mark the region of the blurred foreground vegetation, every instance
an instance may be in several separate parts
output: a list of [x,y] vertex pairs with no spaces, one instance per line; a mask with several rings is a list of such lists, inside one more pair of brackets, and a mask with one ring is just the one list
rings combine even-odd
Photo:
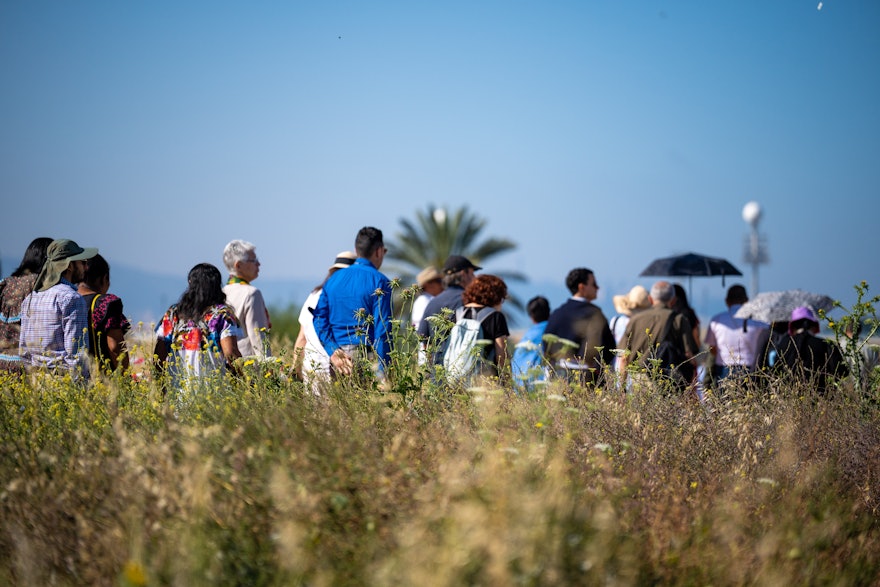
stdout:
[[149,377],[115,376],[83,385],[52,377],[1,378],[0,387],[0,585],[499,585],[646,584],[717,585],[876,584],[880,575],[880,410],[877,399],[845,381],[825,397],[796,382],[766,378],[730,386],[701,403],[690,397],[670,397],[651,385],[624,397],[607,389],[570,389],[556,383],[536,395],[518,395],[499,386],[451,390],[425,380],[415,371],[398,393],[338,384],[315,397],[282,369],[256,366],[238,377],[218,379],[189,404],[171,401]]

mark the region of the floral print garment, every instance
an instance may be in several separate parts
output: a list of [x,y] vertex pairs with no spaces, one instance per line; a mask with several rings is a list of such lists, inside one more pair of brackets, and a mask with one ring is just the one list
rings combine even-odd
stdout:
[[178,318],[176,305],[171,306],[163,317],[157,329],[157,337],[164,342],[169,352],[168,360],[172,377],[177,380],[187,377],[202,377],[225,369],[225,361],[220,344],[221,339],[229,337],[240,337],[241,329],[233,309],[224,303],[210,307],[198,322],[191,320],[184,322]]
[[0,282],[0,353],[14,356],[18,355],[20,327],[20,314],[21,304],[25,297],[32,291],[37,278],[37,274],[28,274],[23,276],[13,277],[8,277]]
[[105,332],[112,329],[120,329],[124,332],[128,332],[131,327],[130,322],[124,314],[122,300],[113,294],[108,294],[100,296],[95,305],[92,314],[92,323],[98,332]]

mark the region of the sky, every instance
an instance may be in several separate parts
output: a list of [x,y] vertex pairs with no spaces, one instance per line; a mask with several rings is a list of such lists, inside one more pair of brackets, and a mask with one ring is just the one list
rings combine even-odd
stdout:
[[[337,252],[350,248],[361,226],[377,226],[392,244],[401,222],[432,205],[452,209],[464,206],[487,221],[484,236],[510,238],[518,248],[484,263],[484,272],[519,271],[538,289],[548,282],[561,286],[569,269],[583,265],[595,270],[605,313],[612,312],[611,296],[657,279],[638,275],[653,259],[691,251],[728,259],[745,273],[739,281],[751,289],[752,271],[743,261],[745,203],[756,200],[764,211],[757,229],[765,236],[769,261],[758,272],[760,291],[802,288],[853,304],[857,282],[880,288],[880,257],[875,246],[880,205],[880,4],[874,0],[743,0],[735,2],[582,0],[572,1],[192,1],[0,0],[0,192],[3,202],[0,254],[16,260],[35,236],[65,237],[100,249],[111,265],[182,277],[198,262],[221,264],[222,249],[231,238],[255,242],[264,279],[302,279],[319,282]],[[704,312],[722,311],[726,280],[693,279],[690,302]]]

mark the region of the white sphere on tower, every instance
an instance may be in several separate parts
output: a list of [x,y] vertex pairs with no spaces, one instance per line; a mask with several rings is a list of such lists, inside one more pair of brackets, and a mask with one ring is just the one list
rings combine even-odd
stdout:
[[446,213],[445,209],[441,208],[436,208],[433,213],[433,217],[436,224],[441,225],[445,223],[446,219]]
[[742,216],[745,222],[746,222],[753,227],[757,226],[762,214],[762,209],[759,203],[754,201],[750,201],[743,207]]

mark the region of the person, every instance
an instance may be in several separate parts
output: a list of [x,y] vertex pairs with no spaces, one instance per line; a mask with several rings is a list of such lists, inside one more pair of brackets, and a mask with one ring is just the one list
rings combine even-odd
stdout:
[[40,237],[33,240],[28,246],[18,267],[6,278],[0,281],[0,369],[17,372],[21,372],[22,368],[19,352],[19,344],[21,325],[21,318],[20,313],[22,300],[32,291],[38,275],[47,256],[47,248],[53,239],[46,237]]
[[250,283],[258,278],[261,265],[253,244],[242,240],[233,240],[224,247],[223,261],[229,275],[223,290],[226,296],[226,301],[234,310],[242,331],[242,334],[237,342],[239,351],[243,357],[267,357],[271,355],[268,339],[268,335],[271,325],[268,311],[261,291]]
[[96,254],[89,262],[83,279],[78,286],[78,293],[85,299],[88,310],[89,355],[97,359],[99,366],[105,367],[110,371],[114,371],[120,366],[126,370],[129,365],[129,358],[126,351],[125,334],[130,328],[130,323],[123,312],[123,301],[115,295],[108,293],[110,285],[110,266],[101,254]]
[[673,310],[683,314],[687,317],[692,327],[692,334],[694,339],[699,347],[701,343],[700,327],[701,323],[695,311],[689,303],[686,291],[680,283],[674,283],[673,285],[675,298]]
[[184,399],[185,395],[203,389],[200,382],[213,376],[235,371],[234,360],[241,356],[237,343],[241,330],[234,309],[227,304],[222,284],[222,276],[218,268],[208,263],[201,263],[194,266],[188,273],[186,289],[176,303],[170,306],[163,316],[156,330],[157,339],[154,352],[159,370],[167,370],[174,389],[181,393],[179,400]]
[[[650,307],[648,291],[642,285],[635,285],[626,295],[615,295],[612,299],[617,314],[611,318],[609,324],[616,346],[621,341],[627,325],[630,319],[633,314]],[[615,356],[612,363],[615,370],[619,370],[619,358]]]
[[772,368],[778,358],[781,343],[787,339],[789,322],[786,321],[771,322],[768,329],[761,332],[758,338],[756,345],[759,350],[756,360],[756,370],[766,370]]
[[475,272],[483,269],[462,255],[450,255],[443,264],[443,279],[444,291],[434,297],[427,305],[422,319],[417,330],[423,348],[427,352],[428,347],[433,347],[433,365],[441,364],[446,345],[446,337],[436,330],[430,318],[441,316],[445,309],[453,312],[463,305],[462,296],[465,289],[475,278]]
[[705,341],[712,359],[711,380],[717,383],[733,374],[748,374],[756,369],[760,349],[758,345],[769,325],[765,323],[749,319],[735,318],[735,314],[748,299],[745,287],[736,283],[728,289],[725,300],[728,310],[712,316],[707,329]]
[[460,312],[462,318],[469,318],[476,319],[481,310],[485,308],[495,309],[481,321],[482,333],[482,338],[492,342],[483,347],[480,354],[479,373],[484,376],[497,377],[503,375],[504,369],[508,362],[507,341],[510,333],[505,315],[500,311],[508,292],[506,284],[499,276],[484,274],[474,278],[462,294],[463,305],[456,313],[456,318]]
[[413,302],[411,314],[411,320],[413,328],[417,331],[424,315],[426,308],[430,301],[444,290],[444,287],[441,273],[433,266],[429,266],[422,270],[417,276],[416,280],[421,292]]
[[825,394],[830,379],[846,376],[849,371],[840,349],[834,341],[816,336],[819,332],[819,320],[812,308],[807,306],[803,306],[793,309],[789,323],[788,336],[779,346],[779,356],[773,368],[778,372],[787,372],[804,379],[820,393]]
[[382,233],[378,228],[367,226],[358,232],[355,242],[355,250],[358,257],[347,270],[335,272],[326,282],[313,314],[313,324],[324,348],[330,358],[332,375],[352,375],[356,358],[364,358],[371,353],[378,359],[380,378],[384,373],[390,358],[390,333],[392,313],[392,293],[390,280],[379,271],[387,252]]
[[532,324],[515,346],[511,362],[511,372],[514,385],[517,390],[533,391],[546,380],[544,367],[543,344],[543,338],[550,312],[549,300],[542,296],[535,296],[527,304],[526,309]]
[[[681,371],[681,365],[692,362],[699,351],[690,322],[685,315],[674,310],[675,300],[675,290],[673,285],[666,281],[658,281],[652,285],[649,296],[652,307],[636,314],[630,319],[618,348],[623,351],[619,356],[619,368],[622,382],[626,377],[627,366],[632,363],[638,363],[647,369],[651,368],[650,359],[657,357],[669,364],[660,365],[666,375],[680,391],[692,382],[692,370]],[[670,361],[660,354],[661,347],[668,347],[670,355],[676,357]]]
[[21,327],[19,345],[19,353],[23,366],[70,374],[73,379],[88,379],[88,337],[84,335],[88,326],[88,307],[74,285],[83,279],[87,266],[87,261],[98,253],[97,248],[83,248],[70,239],[58,239],[51,242],[47,248],[47,255],[31,291],[21,303]]
[[327,281],[336,271],[347,268],[355,262],[357,255],[350,251],[343,251],[338,254],[335,259],[322,283],[314,288],[310,293],[303,304],[299,316],[300,329],[294,347],[295,364],[297,374],[314,394],[319,395],[321,390],[321,386],[330,380],[330,359],[319,338],[313,324],[313,312],[321,296],[323,288]]
[[[607,320],[600,308],[591,302],[597,298],[599,288],[592,270],[581,267],[570,270],[566,278],[566,285],[572,295],[570,299],[553,311],[549,316],[545,331],[544,352],[556,374],[570,381],[585,384],[597,383],[601,375],[603,366],[610,365],[614,357],[615,342]],[[546,335],[552,335],[558,340],[547,340]]]
[[[674,283],[674,305],[672,309],[677,312],[681,313],[687,317],[692,327],[692,336],[699,350],[701,346],[701,323],[695,311],[689,303],[686,291],[680,283]],[[681,365],[679,370],[682,375],[686,377],[688,381],[695,382],[702,386],[701,381],[705,374],[702,366],[695,360],[694,362],[688,362]]]
[[615,295],[612,299],[613,304],[617,313],[610,321],[609,326],[616,341],[620,340],[630,319],[633,314],[650,307],[649,295],[647,289],[640,285],[635,285],[626,295]]

